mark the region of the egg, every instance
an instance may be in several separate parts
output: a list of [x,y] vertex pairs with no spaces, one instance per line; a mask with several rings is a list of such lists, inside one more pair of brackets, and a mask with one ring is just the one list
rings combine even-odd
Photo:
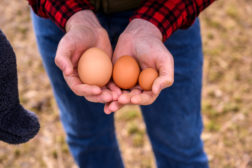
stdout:
[[108,55],[102,50],[98,48],[90,48],[83,53],[79,60],[78,65],[78,74],[80,79],[84,84],[95,85],[102,87],[106,85],[109,81],[111,79],[112,71],[112,63]]
[[137,62],[133,57],[129,56],[122,56],[115,62],[113,70],[113,80],[117,86],[123,89],[129,89],[135,86],[138,80],[140,70],[139,66]]
[[154,81],[158,76],[158,72],[155,69],[151,68],[147,68],[142,71],[141,72],[139,76],[139,82],[138,80],[140,87],[144,90],[148,91],[152,90],[152,86]]

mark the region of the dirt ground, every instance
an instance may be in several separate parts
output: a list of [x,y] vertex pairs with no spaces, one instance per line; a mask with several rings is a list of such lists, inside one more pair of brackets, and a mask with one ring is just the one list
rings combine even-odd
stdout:
[[[200,15],[205,59],[204,64],[204,71],[202,111],[203,115],[205,128],[202,136],[209,159],[211,168],[252,168],[252,51],[252,0],[219,0],[206,10]],[[59,119],[58,110],[52,92],[49,81],[44,69],[39,55],[37,49],[32,27],[28,4],[24,1],[16,0],[0,0],[0,7],[1,14],[0,21],[0,28],[4,31],[11,42],[16,52],[17,57],[19,84],[19,89],[21,102],[26,108],[35,112],[39,117],[41,124],[41,129],[38,135],[28,143],[14,146],[0,142],[0,168],[76,168],[65,141],[65,135]],[[124,161],[127,168],[155,168],[155,163],[150,144],[145,131],[145,126],[142,120],[141,114],[137,106],[128,106],[116,113],[116,124],[119,141]]]

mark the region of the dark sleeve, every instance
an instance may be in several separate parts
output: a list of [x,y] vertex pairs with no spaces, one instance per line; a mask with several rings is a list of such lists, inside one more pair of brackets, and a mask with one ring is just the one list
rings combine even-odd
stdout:
[[165,41],[172,33],[178,29],[182,28],[186,28],[190,26],[194,21],[201,11],[202,11],[211,4],[215,0],[147,0],[136,12],[130,19],[130,21],[136,18],[141,18],[149,21],[158,27],[161,32],[162,32],[163,36],[163,41]]

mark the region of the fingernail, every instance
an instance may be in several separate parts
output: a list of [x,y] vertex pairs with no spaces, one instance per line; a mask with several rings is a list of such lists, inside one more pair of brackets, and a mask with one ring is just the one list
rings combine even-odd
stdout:
[[106,111],[106,112],[104,113],[108,115],[112,113],[108,111]]
[[104,113],[106,114],[110,113],[109,112],[107,107],[105,110],[104,108]]

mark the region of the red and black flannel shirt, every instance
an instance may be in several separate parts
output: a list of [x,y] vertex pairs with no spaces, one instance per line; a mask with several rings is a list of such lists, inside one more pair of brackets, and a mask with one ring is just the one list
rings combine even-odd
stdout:
[[[135,18],[141,18],[149,21],[155,25],[159,28],[163,35],[163,40],[165,40],[175,31],[180,28],[186,28],[190,26],[198,15],[203,10],[215,0],[146,0],[142,7],[140,7],[130,19],[131,20]],[[73,14],[81,10],[86,9],[95,10],[88,0],[28,0],[33,9],[39,16],[44,17],[48,17],[52,19],[58,26],[64,29],[67,21]]]

